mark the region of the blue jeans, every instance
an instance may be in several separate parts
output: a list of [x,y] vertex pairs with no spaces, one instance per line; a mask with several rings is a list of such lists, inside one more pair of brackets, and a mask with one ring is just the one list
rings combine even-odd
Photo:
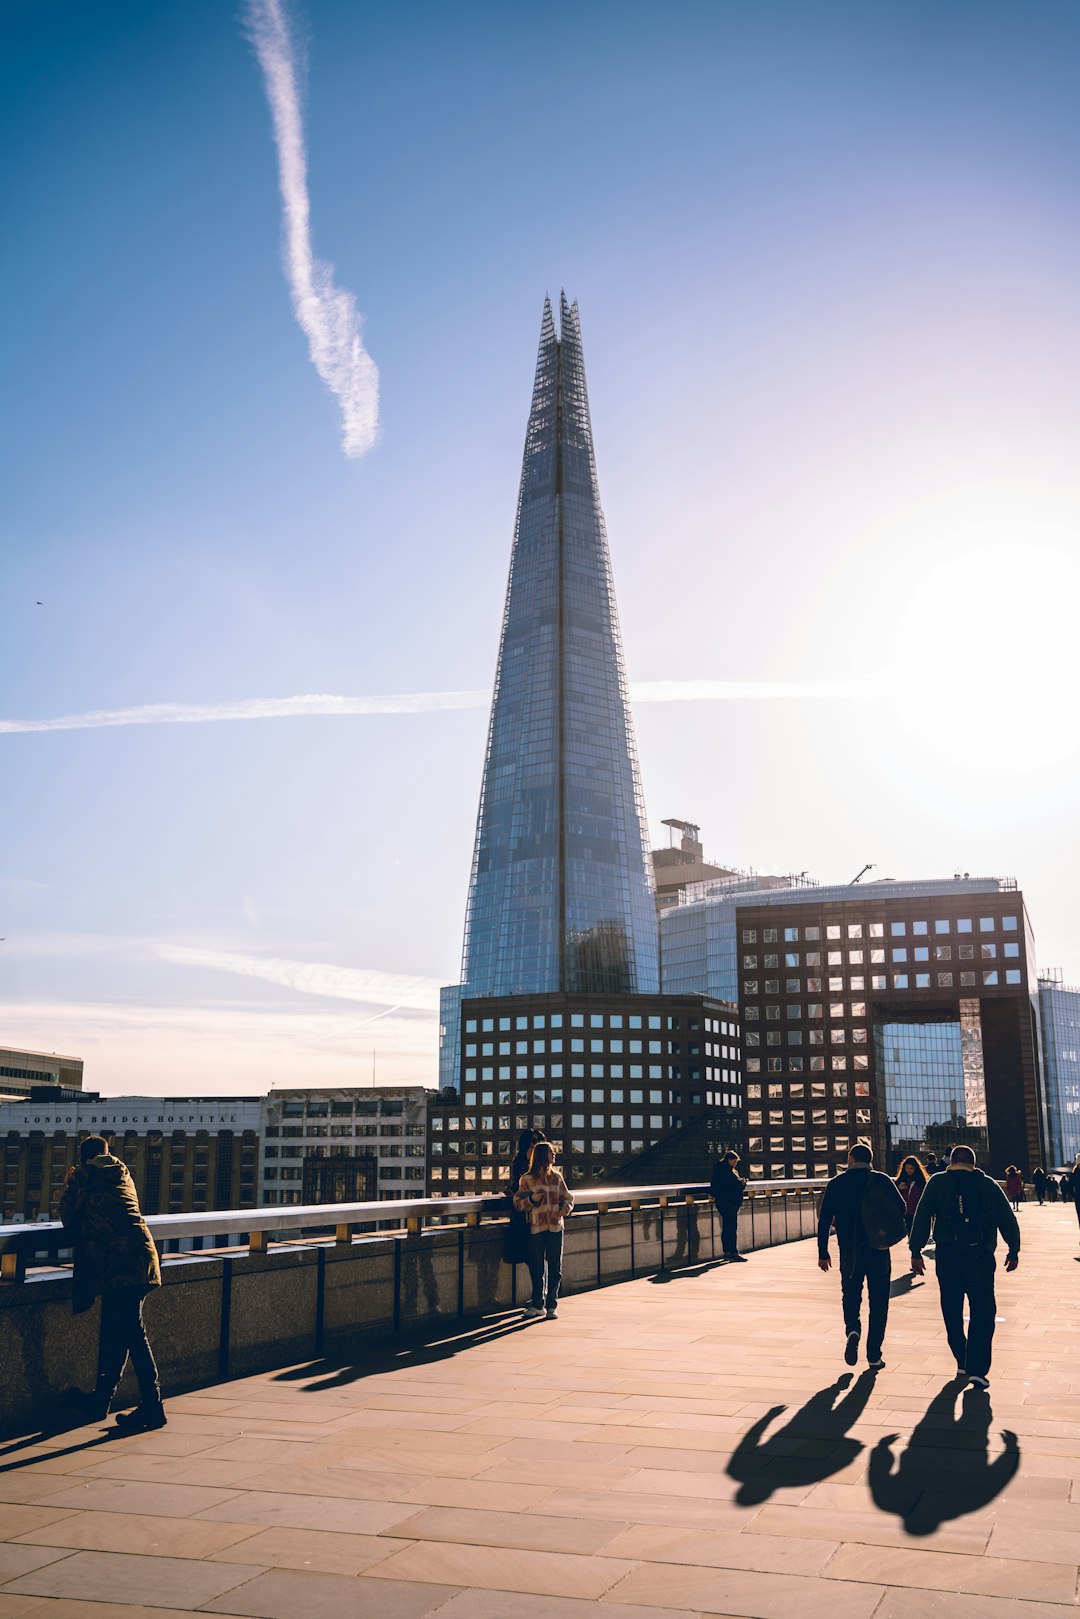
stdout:
[[562,1230],[529,1233],[529,1267],[532,1284],[532,1294],[531,1303],[533,1307],[552,1309],[557,1305],[561,1280],[563,1241],[564,1234]]

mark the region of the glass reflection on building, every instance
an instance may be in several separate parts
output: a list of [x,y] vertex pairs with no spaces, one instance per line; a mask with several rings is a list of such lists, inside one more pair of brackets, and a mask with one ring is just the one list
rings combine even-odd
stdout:
[[986,1106],[982,1040],[978,1001],[966,1000],[960,1003],[960,1013],[893,1015],[886,1021],[876,1022],[874,1032],[878,1073],[885,1111],[890,1168],[908,1153],[923,1158],[930,1152],[940,1155],[945,1149],[962,1143],[971,1146],[984,1159],[987,1147]]

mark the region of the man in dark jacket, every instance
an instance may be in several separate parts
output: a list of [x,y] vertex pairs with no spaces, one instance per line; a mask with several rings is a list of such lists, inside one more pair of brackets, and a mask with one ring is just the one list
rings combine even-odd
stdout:
[[150,1290],[161,1285],[157,1249],[140,1211],[137,1194],[126,1164],[109,1154],[108,1143],[100,1136],[89,1136],[80,1145],[80,1165],[70,1171],[59,1208],[62,1223],[72,1234],[74,1244],[73,1309],[76,1315],[90,1309],[96,1296],[102,1297],[98,1372],[95,1393],[84,1402],[88,1420],[104,1420],[120,1381],[129,1354],[138,1380],[141,1402],[135,1411],[117,1416],[117,1427],[127,1432],[163,1427],[167,1422],[160,1395],[157,1370],[142,1318],[143,1301]]
[[864,1282],[868,1298],[867,1359],[872,1370],[885,1366],[882,1350],[887,1322],[891,1274],[890,1250],[871,1247],[863,1217],[862,1204],[872,1179],[874,1183],[873,1195],[888,1209],[894,1199],[902,1236],[904,1223],[904,1202],[891,1179],[873,1169],[873,1155],[870,1146],[858,1142],[850,1151],[847,1169],[829,1182],[820,1205],[818,1227],[819,1268],[826,1272],[832,1267],[828,1246],[830,1230],[835,1222],[839,1251],[844,1323],[847,1336],[844,1359],[849,1366],[857,1363],[861,1328],[861,1310]]
[[[999,1231],[1007,1243],[1006,1272],[1017,1270],[1021,1229],[1006,1196],[996,1182],[976,1168],[974,1151],[965,1145],[953,1148],[948,1171],[929,1182],[918,1205],[909,1239],[912,1271],[920,1275],[926,1273],[922,1251],[933,1232],[941,1308],[949,1346],[956,1360],[958,1376],[967,1378],[975,1387],[988,1388],[996,1310],[994,1281],[996,1241]],[[965,1297],[969,1305],[969,1322],[966,1337],[963,1317]]]
[[1044,1202],[1045,1198],[1047,1178],[1044,1169],[1040,1166],[1033,1171],[1032,1180],[1038,1202],[1041,1206]]
[[1071,1185],[1072,1197],[1076,1210],[1078,1221],[1080,1223],[1080,1153],[1077,1153],[1071,1175]]
[[739,1174],[740,1158],[738,1153],[732,1148],[714,1166],[711,1179],[711,1190],[717,1210],[721,1217],[722,1247],[725,1258],[735,1262],[742,1262],[746,1259],[738,1250],[738,1212],[745,1195],[746,1179]]

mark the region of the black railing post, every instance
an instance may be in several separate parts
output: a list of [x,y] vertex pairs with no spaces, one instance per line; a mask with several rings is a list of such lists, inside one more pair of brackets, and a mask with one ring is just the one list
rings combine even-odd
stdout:
[[325,1273],[326,1249],[320,1245],[317,1251],[316,1298],[316,1312],[314,1342],[315,1355],[322,1356],[324,1340],[325,1288]]
[[227,1257],[222,1260],[222,1276],[219,1331],[218,1362],[218,1375],[220,1379],[228,1378],[231,1325],[231,1301],[233,1260]]
[[402,1239],[398,1237],[393,1239],[394,1243],[393,1288],[393,1333],[399,1333],[401,1323],[401,1247]]
[[460,1227],[458,1233],[457,1277],[458,1285],[458,1299],[457,1314],[459,1319],[463,1319],[465,1312],[464,1283],[465,1273],[465,1227]]

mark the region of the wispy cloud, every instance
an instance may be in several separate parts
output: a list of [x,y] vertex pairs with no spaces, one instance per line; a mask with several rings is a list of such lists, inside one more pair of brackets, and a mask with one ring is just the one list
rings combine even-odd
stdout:
[[[209,704],[154,704],[32,720],[0,720],[0,733],[46,732],[128,726],[324,716],[421,714],[485,708],[491,700],[489,691],[447,691],[358,696],[315,694],[275,698],[256,698]],[[884,695],[884,688],[856,682],[775,683],[704,680],[671,680],[630,684],[630,696],[637,703],[748,701],[855,700]]]
[[440,980],[418,976],[394,974],[379,970],[350,968],[324,963],[309,963],[279,958],[266,958],[167,943],[153,945],[153,953],[162,959],[180,965],[195,967],[257,979],[309,994],[368,1005],[381,1005],[390,1010],[438,1011]]
[[300,101],[297,54],[283,0],[248,0],[246,15],[251,37],[263,74],[274,127],[284,219],[284,265],[297,320],[307,339],[312,362],[319,376],[339,401],[342,415],[342,442],[346,456],[360,457],[374,444],[378,431],[379,380],[377,369],[362,342],[363,320],[353,295],[335,285],[333,266],[313,256],[304,132]]

